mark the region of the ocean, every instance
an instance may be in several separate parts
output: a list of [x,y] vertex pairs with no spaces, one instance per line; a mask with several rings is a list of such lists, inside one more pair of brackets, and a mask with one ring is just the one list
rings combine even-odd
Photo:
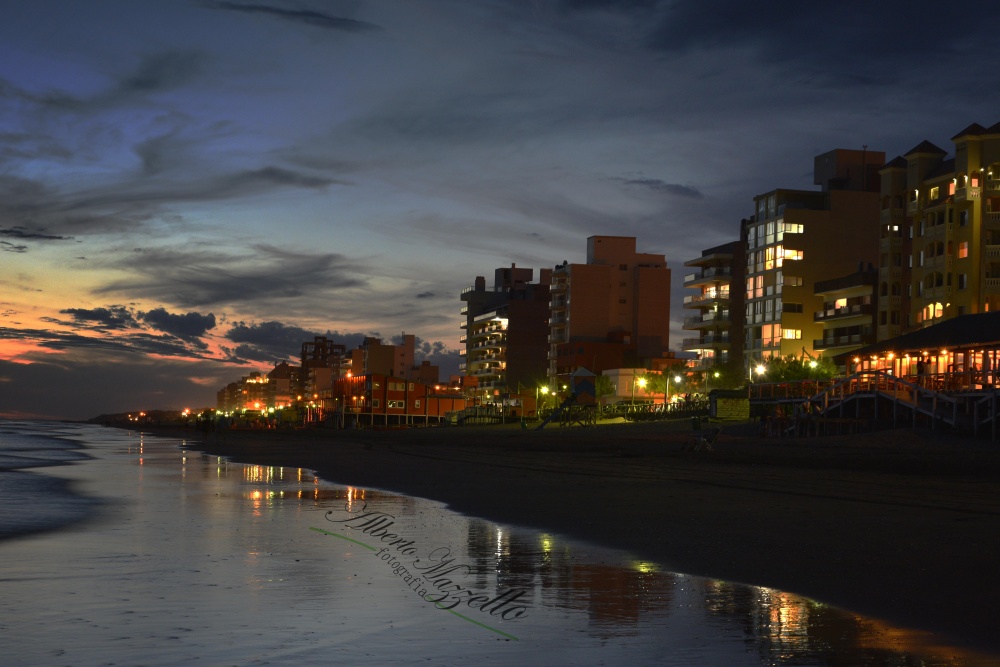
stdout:
[[436,502],[380,490],[330,484],[306,470],[249,465],[200,453],[195,443],[84,424],[0,421],[0,654],[4,665],[361,665],[573,665],[604,664],[719,665],[904,665],[941,666],[998,664],[995,656],[981,656],[943,645],[931,634],[892,626],[789,593],[664,571],[658,564],[550,534],[459,515]]

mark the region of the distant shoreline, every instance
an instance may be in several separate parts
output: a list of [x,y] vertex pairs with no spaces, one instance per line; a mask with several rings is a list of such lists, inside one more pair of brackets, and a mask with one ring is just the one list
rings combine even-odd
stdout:
[[1000,447],[925,431],[907,430],[805,440],[762,440],[745,427],[726,427],[712,452],[680,452],[691,426],[674,422],[526,431],[515,428],[427,428],[402,431],[268,430],[207,433],[175,427],[142,427],[151,435],[186,439],[189,447],[245,463],[307,468],[334,483],[390,490],[445,502],[455,511],[496,521],[541,529],[627,551],[675,571],[786,590],[903,626],[940,633],[942,642],[993,650],[1000,649],[1000,624],[995,595],[1000,589]]

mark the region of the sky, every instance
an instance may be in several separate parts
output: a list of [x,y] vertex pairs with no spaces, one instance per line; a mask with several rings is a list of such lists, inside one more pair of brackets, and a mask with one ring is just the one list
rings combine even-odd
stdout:
[[738,239],[739,220],[752,214],[752,197],[780,187],[812,189],[812,157],[839,147],[883,151],[889,160],[927,139],[953,154],[952,136],[975,121],[987,127],[1000,121],[1000,94],[988,21],[956,20],[955,11],[929,2],[849,0],[835,3],[656,0],[52,0],[0,1],[0,415],[82,419],[109,412],[213,406],[217,389],[281,359],[296,360],[302,342],[324,334],[355,348],[367,334],[390,341],[404,332],[418,336],[418,356],[441,365],[443,376],[457,371],[461,289],[505,266],[540,268],[585,261],[587,236],[636,236],[640,252],[663,253],[673,273],[671,346],[681,341],[683,263],[715,245]]

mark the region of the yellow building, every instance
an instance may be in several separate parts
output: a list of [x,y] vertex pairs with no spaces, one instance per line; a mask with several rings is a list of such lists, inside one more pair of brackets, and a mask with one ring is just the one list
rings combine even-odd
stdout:
[[755,197],[755,215],[742,223],[741,236],[746,248],[745,358],[750,365],[769,358],[806,353],[815,355],[814,341],[824,339],[823,324],[813,316],[824,308],[824,297],[813,292],[815,283],[857,271],[859,264],[877,264],[879,224],[879,169],[884,163],[884,152],[838,149],[815,157],[813,182],[822,188],[818,191],[778,189]]
[[879,293],[891,298],[879,308],[879,340],[885,339],[915,327],[924,327],[954,316],[1000,309],[1000,127],[999,123],[989,128],[974,123],[953,137],[955,156],[948,159],[946,151],[926,141],[883,167],[881,197],[882,219]]

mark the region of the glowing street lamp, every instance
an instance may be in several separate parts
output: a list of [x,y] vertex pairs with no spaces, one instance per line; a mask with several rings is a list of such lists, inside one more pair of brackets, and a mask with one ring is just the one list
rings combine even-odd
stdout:
[[634,406],[635,394],[635,388],[638,383],[639,388],[644,388],[646,385],[646,377],[641,377],[636,379],[633,374],[632,393],[631,401]]

